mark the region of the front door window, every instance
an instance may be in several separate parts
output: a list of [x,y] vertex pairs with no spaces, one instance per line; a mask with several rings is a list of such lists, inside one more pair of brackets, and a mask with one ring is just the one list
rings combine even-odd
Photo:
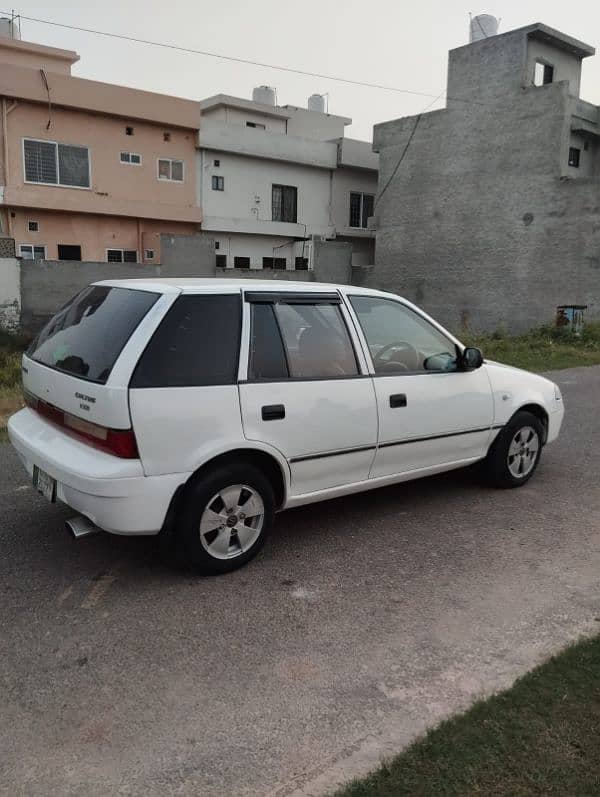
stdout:
[[399,302],[374,296],[350,296],[349,299],[361,325],[372,357],[375,373],[383,375],[437,371],[457,371],[457,355],[454,343],[441,332],[412,310]]

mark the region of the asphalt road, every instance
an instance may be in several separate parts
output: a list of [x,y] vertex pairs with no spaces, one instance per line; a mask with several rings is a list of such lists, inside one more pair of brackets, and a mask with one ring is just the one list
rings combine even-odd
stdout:
[[558,372],[568,411],[561,439],[546,450],[534,480],[521,490],[496,491],[481,487],[469,472],[459,472],[280,514],[275,532],[263,554],[246,568],[224,578],[202,579],[172,570],[162,562],[153,541],[98,535],[75,542],[62,528],[69,509],[48,505],[30,489],[9,445],[0,445],[0,596],[0,794],[12,795],[192,795],[199,797],[320,794],[342,779],[365,771],[430,724],[481,695],[501,687],[570,640],[600,628],[600,431],[598,423],[600,367]]

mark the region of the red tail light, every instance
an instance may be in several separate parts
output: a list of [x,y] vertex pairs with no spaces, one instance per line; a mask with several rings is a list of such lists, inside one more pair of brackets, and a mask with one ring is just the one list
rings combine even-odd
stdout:
[[132,429],[124,430],[114,430],[95,424],[63,411],[31,394],[25,392],[25,403],[43,417],[61,428],[67,433],[80,440],[94,447],[121,458],[134,459],[139,457],[136,439]]

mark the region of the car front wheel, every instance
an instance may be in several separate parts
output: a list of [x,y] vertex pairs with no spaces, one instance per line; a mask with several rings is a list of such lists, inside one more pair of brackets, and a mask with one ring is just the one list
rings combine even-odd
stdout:
[[488,480],[495,486],[505,488],[522,486],[530,479],[538,465],[543,445],[544,435],[544,427],[538,417],[529,411],[519,411],[501,431],[493,443],[484,462],[484,469]]
[[275,500],[272,485],[261,470],[250,464],[241,463],[221,466],[214,471],[193,481],[187,488],[179,515],[176,533],[176,554],[181,564],[190,564],[199,572],[206,575],[225,573],[243,565],[256,555],[263,545],[273,520]]

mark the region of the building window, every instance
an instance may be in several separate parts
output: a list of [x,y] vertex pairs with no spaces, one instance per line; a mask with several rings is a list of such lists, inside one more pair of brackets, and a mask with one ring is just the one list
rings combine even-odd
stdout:
[[212,175],[212,190],[219,191],[224,191],[224,176]]
[[122,262],[133,263],[137,263],[137,250],[111,249],[107,249],[107,262],[122,263]]
[[540,61],[536,61],[534,71],[534,85],[539,86],[549,84],[553,82],[554,71],[554,67],[551,65]]
[[126,135],[130,136],[134,135],[134,128],[131,126],[126,126],[125,131]]
[[184,164],[182,160],[168,159],[158,159],[158,179],[172,181],[183,182],[184,178]]
[[30,139],[23,139],[23,146],[25,182],[67,187],[90,188],[90,173],[89,152],[88,148],[84,146],[61,144],[56,142]]
[[214,167],[220,167],[220,159],[215,159],[214,162]]
[[148,260],[154,260],[155,258],[155,251],[151,249],[146,249],[145,252],[145,259]]
[[219,241],[215,241],[215,248],[216,250],[220,249],[220,243]]
[[272,220],[282,222],[297,223],[297,189],[295,186],[275,185],[272,186]]
[[295,269],[298,270],[308,270],[308,258],[304,257],[296,257],[295,260]]
[[216,266],[220,268],[226,268],[227,266],[227,255],[223,254],[220,254],[216,255]]
[[274,269],[279,270],[286,270],[287,268],[287,259],[284,257],[280,257],[278,258],[274,258]]
[[122,163],[136,165],[140,165],[142,161],[141,155],[137,153],[125,152],[120,152],[120,162]]
[[169,142],[171,139],[171,133],[166,131],[163,134],[163,139],[165,142]]
[[250,269],[250,258],[246,257],[234,256],[234,268],[246,269]]
[[262,268],[265,269],[273,269],[273,264],[274,258],[272,257],[263,257],[262,260]]
[[20,254],[21,257],[26,260],[39,260],[46,259],[46,249],[43,245],[21,244],[19,248]]
[[28,220],[28,231],[31,232],[39,232],[39,222],[30,220],[29,222]]
[[264,130],[266,129],[265,124],[258,123],[249,121],[246,121],[246,127]]
[[58,244],[57,248],[58,250],[58,260],[81,261],[82,258],[81,247],[80,245],[64,245]]
[[374,203],[374,195],[355,192],[350,192],[350,199],[349,226],[353,228],[360,228],[367,229],[368,218],[373,215]]
[[570,167],[579,168],[580,164],[580,154],[581,150],[579,148],[569,147],[569,153],[568,164]]

